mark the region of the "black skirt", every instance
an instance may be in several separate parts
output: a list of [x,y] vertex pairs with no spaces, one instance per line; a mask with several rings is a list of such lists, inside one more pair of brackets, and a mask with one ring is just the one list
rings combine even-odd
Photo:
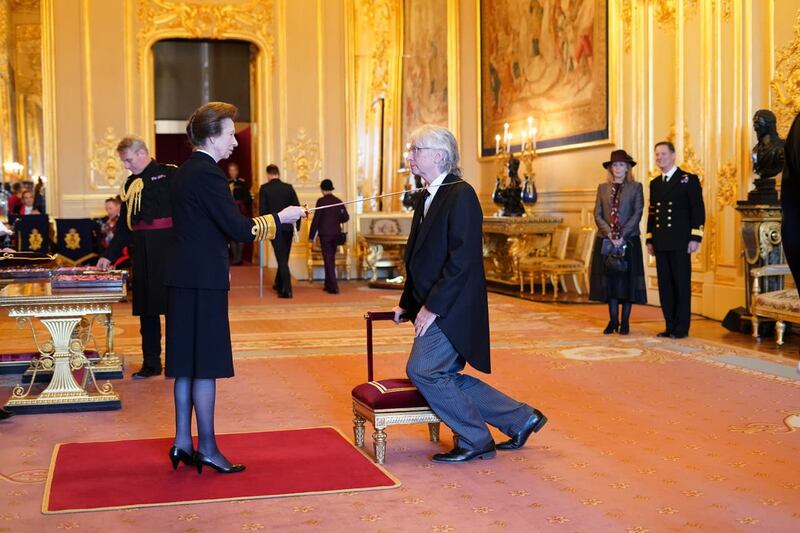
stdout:
[[641,239],[638,235],[628,240],[625,258],[628,262],[629,267],[627,272],[619,272],[607,271],[601,251],[603,238],[599,238],[595,240],[592,258],[590,280],[590,288],[589,299],[606,302],[610,299],[615,299],[626,302],[638,304],[646,304],[647,300]]
[[228,290],[222,290],[168,287],[168,310],[166,320],[166,338],[165,375],[169,377],[186,377],[203,379],[232,377],[234,375],[228,309]]

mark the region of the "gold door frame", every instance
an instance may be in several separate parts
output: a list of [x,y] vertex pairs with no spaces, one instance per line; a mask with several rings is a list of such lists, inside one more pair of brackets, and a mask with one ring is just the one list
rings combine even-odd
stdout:
[[[246,4],[237,5],[235,13],[230,13],[224,5],[208,6],[178,2],[161,2],[152,5],[151,9],[160,9],[144,21],[144,26],[138,30],[137,45],[139,56],[140,86],[142,99],[141,116],[144,139],[154,146],[155,139],[154,76],[153,45],[159,41],[169,39],[188,39],[237,40],[251,43],[259,50],[251,70],[252,140],[253,170],[260,168],[262,161],[273,159],[274,130],[267,118],[267,108],[273,100],[274,42],[271,32],[273,17],[273,0],[252,0]],[[197,21],[208,20],[197,11],[202,8],[204,16],[208,15],[215,20],[215,24],[201,25]],[[139,0],[146,3],[153,0]]]

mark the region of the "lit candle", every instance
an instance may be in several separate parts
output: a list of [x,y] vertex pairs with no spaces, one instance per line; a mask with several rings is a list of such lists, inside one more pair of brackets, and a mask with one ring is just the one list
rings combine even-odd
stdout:
[[531,131],[532,148],[535,152],[536,148],[536,136],[538,131],[537,128],[532,128]]
[[531,137],[534,135],[533,130],[533,119],[530,115],[527,120],[528,124],[528,131]]
[[495,150],[496,154],[499,153],[500,149],[500,138],[501,138],[500,134],[497,134],[495,137],[496,144],[496,148]]
[[521,151],[524,152],[526,147],[526,133],[524,129],[523,129],[521,133]]
[[511,153],[512,135],[512,134],[513,133],[509,132],[507,137],[507,141],[506,145],[508,153]]

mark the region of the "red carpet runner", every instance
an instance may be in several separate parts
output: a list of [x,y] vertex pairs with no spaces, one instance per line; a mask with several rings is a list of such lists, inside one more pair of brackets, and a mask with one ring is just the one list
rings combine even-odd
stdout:
[[246,472],[224,476],[205,466],[202,475],[198,475],[196,468],[180,464],[176,472],[167,458],[172,438],[61,444],[55,446],[42,506],[43,513],[70,512],[274,497],[294,495],[383,489],[399,487],[400,483],[356,448],[336,429],[328,427],[306,429],[221,435],[217,437],[219,446],[228,457],[247,466]]

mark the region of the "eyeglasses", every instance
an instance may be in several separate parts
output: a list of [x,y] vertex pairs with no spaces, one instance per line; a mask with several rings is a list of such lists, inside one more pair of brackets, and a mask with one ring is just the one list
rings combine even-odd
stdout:
[[408,152],[411,156],[411,154],[416,154],[423,150],[429,149],[431,150],[437,148],[422,146],[411,146],[408,148]]

